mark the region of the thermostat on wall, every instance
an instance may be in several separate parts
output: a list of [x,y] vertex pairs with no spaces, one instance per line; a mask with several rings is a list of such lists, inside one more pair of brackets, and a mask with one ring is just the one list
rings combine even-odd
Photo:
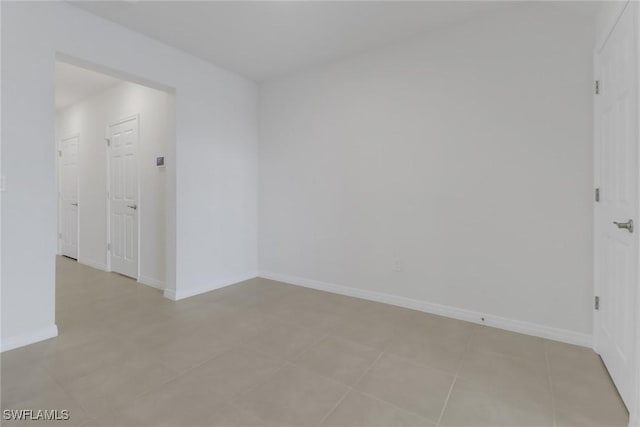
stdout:
[[159,167],[165,167],[165,160],[164,156],[160,156],[162,157],[156,157],[156,166]]

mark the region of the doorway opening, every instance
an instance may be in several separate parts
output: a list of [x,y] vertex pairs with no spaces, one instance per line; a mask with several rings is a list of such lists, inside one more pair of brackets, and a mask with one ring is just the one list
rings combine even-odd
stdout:
[[166,190],[168,182],[166,163],[175,146],[175,98],[173,93],[137,83],[90,69],[58,58],[55,67],[56,132],[55,141],[57,175],[56,190],[58,197],[58,255],[70,258],[80,264],[107,272],[119,273],[145,285],[164,290],[167,282],[167,208],[169,204]]

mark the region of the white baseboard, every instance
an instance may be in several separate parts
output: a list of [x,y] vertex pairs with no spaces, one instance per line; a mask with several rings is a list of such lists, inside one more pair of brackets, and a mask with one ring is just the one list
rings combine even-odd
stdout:
[[97,269],[104,271],[108,271],[108,269],[107,265],[93,260],[78,258],[78,263]]
[[414,299],[323,282],[315,280],[280,274],[271,272],[261,271],[259,277],[338,294],[379,302],[407,308],[429,313],[489,326],[520,333],[587,347],[591,348],[593,344],[592,335],[568,330],[555,328],[534,323],[501,317],[460,308]]
[[164,292],[164,297],[173,301],[177,301],[176,296],[176,294],[174,290],[165,289]]
[[57,327],[54,323],[53,325],[27,333],[1,340],[0,347],[0,351],[2,352],[25,346],[31,344],[48,339],[56,337],[59,333]]
[[143,284],[160,290],[164,290],[165,288],[165,284],[163,281],[147,276],[142,275],[138,278],[138,282]]
[[257,277],[257,272],[249,272],[244,274],[227,278],[222,280],[217,281],[207,285],[195,288],[183,290],[177,290],[177,291],[166,289],[164,292],[164,296],[169,299],[176,301],[194,296],[228,286],[247,280]]

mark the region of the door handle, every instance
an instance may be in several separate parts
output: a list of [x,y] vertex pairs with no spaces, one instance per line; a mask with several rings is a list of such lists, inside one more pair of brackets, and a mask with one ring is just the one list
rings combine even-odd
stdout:
[[128,205],[126,206],[134,210],[137,210],[137,205],[135,204],[131,205]]
[[78,204],[79,203],[73,203],[70,205],[75,206],[76,206],[77,208]]
[[614,224],[620,229],[625,229],[629,231],[629,233],[633,233],[634,226],[633,225],[633,221],[634,220],[630,219],[626,222],[621,222],[613,221],[613,225]]

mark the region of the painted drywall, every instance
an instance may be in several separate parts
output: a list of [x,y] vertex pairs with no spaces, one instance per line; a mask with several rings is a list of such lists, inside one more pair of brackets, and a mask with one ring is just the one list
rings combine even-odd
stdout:
[[406,42],[320,68],[298,73],[261,85],[259,99],[259,263],[260,275],[468,318],[483,315],[496,319],[495,325],[587,344],[592,331],[592,51],[594,36],[593,19],[550,4],[537,3],[498,12]]
[[139,174],[140,198],[138,204],[140,235],[139,247],[140,255],[140,282],[164,289],[165,281],[165,181],[166,169],[156,167],[156,157],[165,155],[165,147],[174,143],[175,130],[170,127],[170,117],[175,114],[173,94],[132,83],[123,82],[110,88],[57,111],[56,130],[56,142],[60,148],[61,141],[74,135],[79,135],[79,167],[78,171],[79,193],[79,262],[105,270],[108,264],[107,253],[107,200],[105,196],[107,185],[107,151],[104,146],[107,125],[132,116],[138,115],[139,137],[137,155]]
[[56,240],[54,66],[56,54],[77,58],[101,71],[108,70],[131,81],[176,90],[175,146],[167,151],[167,244],[168,250],[166,295],[179,298],[255,275],[257,264],[256,178],[257,164],[256,103],[257,88],[255,84],[232,73],[61,2],[2,2],[2,173],[6,178],[6,189],[2,195],[2,350],[23,345],[55,334],[55,258]]

